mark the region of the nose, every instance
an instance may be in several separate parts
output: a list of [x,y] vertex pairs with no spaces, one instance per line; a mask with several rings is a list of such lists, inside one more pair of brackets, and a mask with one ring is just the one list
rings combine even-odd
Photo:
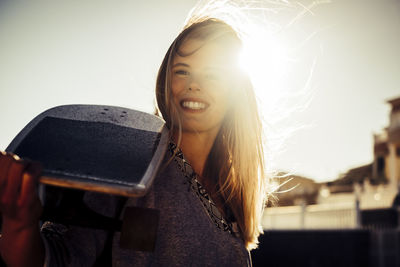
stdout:
[[188,90],[191,91],[200,91],[201,87],[200,83],[195,79],[193,78],[192,77],[189,81],[188,86]]

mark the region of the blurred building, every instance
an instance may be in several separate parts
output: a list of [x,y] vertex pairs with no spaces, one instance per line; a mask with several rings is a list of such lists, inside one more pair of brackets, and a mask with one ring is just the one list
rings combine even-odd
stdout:
[[389,126],[384,129],[382,133],[374,135],[374,157],[372,178],[375,180],[382,180],[387,179],[390,186],[397,188],[400,181],[400,97],[387,101],[391,106],[390,121]]
[[279,188],[276,198],[264,213],[263,224],[265,229],[331,229],[356,228],[360,227],[359,214],[361,210],[383,209],[391,207],[400,188],[400,97],[387,101],[391,105],[390,124],[382,133],[374,135],[374,158],[373,163],[351,169],[332,182],[321,184],[316,183],[312,180],[307,178],[293,175],[281,175],[286,178],[278,182]]

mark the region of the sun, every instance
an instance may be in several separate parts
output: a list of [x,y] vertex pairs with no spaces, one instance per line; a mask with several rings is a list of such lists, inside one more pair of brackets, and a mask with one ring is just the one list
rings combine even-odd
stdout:
[[279,40],[278,36],[274,36],[273,34],[258,34],[255,32],[251,37],[243,38],[243,49],[242,49],[239,61],[240,68],[248,74],[253,84],[256,95],[260,103],[260,108],[263,113],[268,113],[270,108],[278,101],[282,99],[287,93],[287,88],[285,85],[285,77],[288,71],[290,62],[287,47],[283,41]]

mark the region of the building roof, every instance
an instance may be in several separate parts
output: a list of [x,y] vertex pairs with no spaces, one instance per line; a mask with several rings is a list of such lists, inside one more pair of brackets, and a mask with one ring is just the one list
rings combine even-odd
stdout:
[[395,110],[399,108],[400,108],[400,97],[396,97],[398,98],[391,99],[386,102],[392,105],[392,109]]
[[355,183],[363,183],[365,179],[369,179],[373,184],[378,184],[384,181],[378,181],[372,180],[372,164],[373,163],[361,166],[349,170],[338,179],[334,181],[328,183],[328,186],[337,185],[352,185]]

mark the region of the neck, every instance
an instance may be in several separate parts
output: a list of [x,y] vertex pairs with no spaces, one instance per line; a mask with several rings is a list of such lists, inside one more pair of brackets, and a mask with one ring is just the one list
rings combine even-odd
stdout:
[[[182,134],[179,146],[182,151],[192,167],[196,173],[202,176],[205,163],[213,145],[215,139],[218,132],[218,129],[214,130],[200,133],[198,132],[182,131]],[[179,133],[175,132],[173,136],[174,142],[178,143]]]

